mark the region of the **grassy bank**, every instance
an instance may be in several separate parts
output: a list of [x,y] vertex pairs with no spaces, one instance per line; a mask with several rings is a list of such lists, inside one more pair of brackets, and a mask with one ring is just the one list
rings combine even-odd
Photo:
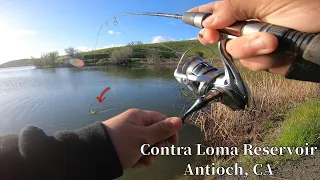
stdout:
[[242,111],[230,111],[228,108],[221,104],[214,104],[200,113],[190,122],[202,128],[205,136],[205,142],[213,146],[236,146],[245,143],[249,143],[255,141],[259,141],[263,140],[263,130],[266,128],[272,128],[277,127],[279,122],[283,120],[292,108],[296,107],[300,103],[304,102],[309,99],[319,97],[319,84],[292,80],[288,80],[280,76],[264,72],[252,72],[240,66],[239,67],[241,74],[247,83],[251,90],[253,99],[251,107],[249,109]]
[[[311,99],[304,103],[299,104],[280,124],[278,128],[269,128],[263,130],[269,132],[263,137],[264,141],[260,142],[254,142],[254,146],[267,147],[320,147],[320,98]],[[265,164],[270,163],[276,169],[286,164],[287,161],[297,160],[304,156],[284,154],[283,156],[274,156],[270,155],[266,156],[239,156],[238,162],[242,163],[246,168],[251,168],[258,163]]]
[[[206,146],[215,147],[241,147],[245,143],[249,143],[264,146],[302,146],[306,143],[319,145],[320,127],[320,88],[319,84],[285,79],[286,78],[265,72],[252,72],[238,65],[241,74],[251,89],[253,98],[252,105],[249,109],[242,111],[232,111],[221,104],[213,104],[187,121],[201,128],[205,137],[202,144]],[[218,157],[210,156],[208,159],[216,164],[229,165],[235,162],[239,162],[249,166],[256,162],[266,163],[271,161],[277,166],[286,159],[290,160],[298,158],[294,156],[277,158],[273,157],[257,157],[249,156],[243,157],[239,156],[231,157],[222,156]]]

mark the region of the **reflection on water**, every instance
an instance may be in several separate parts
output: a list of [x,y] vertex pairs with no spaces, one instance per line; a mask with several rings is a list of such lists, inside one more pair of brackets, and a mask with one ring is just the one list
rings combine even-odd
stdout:
[[[138,67],[108,66],[106,67],[68,68],[46,69],[35,69],[34,67],[12,68],[6,68],[0,69],[0,133],[17,133],[24,127],[28,125],[35,125],[41,127],[48,135],[60,130],[73,130],[93,123],[96,121],[102,121],[114,116],[130,108],[135,108],[158,111],[169,116],[182,116],[182,109],[186,104],[185,100],[178,97],[180,91],[177,83],[173,76],[174,68],[156,67],[148,68]],[[186,164],[191,162],[194,157],[176,156],[174,157],[160,157],[154,166],[133,171],[126,171],[124,176],[119,179],[169,179],[175,176],[183,174]],[[197,143],[200,139],[200,133],[198,129],[188,126],[184,126],[179,135],[180,143],[185,145]],[[105,94],[106,100],[101,103],[96,102],[96,98],[107,86],[111,89]],[[93,110],[98,110],[95,114],[89,112]]]

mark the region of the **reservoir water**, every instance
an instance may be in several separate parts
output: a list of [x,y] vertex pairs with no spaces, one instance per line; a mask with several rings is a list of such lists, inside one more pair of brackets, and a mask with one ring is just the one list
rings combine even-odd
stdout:
[[[178,83],[173,76],[174,68],[165,67],[109,66],[104,67],[65,68],[45,69],[37,69],[33,67],[0,68],[0,134],[9,133],[18,133],[24,126],[33,125],[40,127],[49,135],[61,130],[74,130],[91,124],[97,121],[104,121],[130,108],[136,108],[157,111],[168,116],[181,116],[187,101],[179,97],[180,91]],[[118,179],[172,179],[183,174],[187,164],[192,162],[196,158],[192,156],[162,156],[157,159],[154,165],[144,168],[132,170],[126,170],[123,177]],[[185,125],[179,133],[179,145],[189,145],[201,142],[201,133],[196,127]],[[111,88],[105,95],[106,99],[100,104],[95,98],[107,87]],[[95,115],[90,112],[97,112]]]

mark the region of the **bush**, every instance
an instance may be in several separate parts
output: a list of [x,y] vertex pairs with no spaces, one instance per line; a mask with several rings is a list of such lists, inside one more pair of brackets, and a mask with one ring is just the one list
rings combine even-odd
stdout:
[[98,59],[109,58],[109,54],[96,54],[92,53],[94,54],[87,54],[83,55],[83,58],[86,59]]
[[160,57],[159,51],[157,49],[153,48],[152,49],[148,49],[147,54],[146,52],[146,57],[148,61],[155,62],[159,62],[161,58]]
[[133,53],[133,52],[132,48],[128,47],[124,47],[124,48],[117,49],[111,52],[110,60],[116,63],[116,64],[120,64],[125,63],[127,62],[127,58],[131,57]]
[[99,65],[104,65],[108,63],[109,59],[107,58],[102,58],[104,59],[100,59],[97,63]]

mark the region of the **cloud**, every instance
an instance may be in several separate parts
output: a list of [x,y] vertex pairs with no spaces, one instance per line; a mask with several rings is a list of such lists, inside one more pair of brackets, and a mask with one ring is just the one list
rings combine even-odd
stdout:
[[[102,47],[97,47],[97,50],[111,48],[116,47],[120,47],[125,45],[119,44],[109,44],[111,45],[106,45]],[[79,46],[74,49],[76,49],[81,50],[79,51],[86,52],[93,51],[95,49],[90,47],[84,46]]]
[[193,37],[188,39],[186,40],[194,40],[199,39],[197,37]]
[[175,41],[175,39],[163,37],[164,36],[154,36],[152,39],[152,43],[158,43],[171,41]]
[[117,35],[121,34],[121,32],[117,32],[112,30],[109,30],[108,33],[112,35]]
[[84,46],[80,46],[75,49],[77,49],[83,52],[88,52],[94,50],[92,48]]
[[109,48],[118,47],[124,46],[125,45],[117,44],[110,44],[112,45],[107,45],[100,49],[105,49]]

